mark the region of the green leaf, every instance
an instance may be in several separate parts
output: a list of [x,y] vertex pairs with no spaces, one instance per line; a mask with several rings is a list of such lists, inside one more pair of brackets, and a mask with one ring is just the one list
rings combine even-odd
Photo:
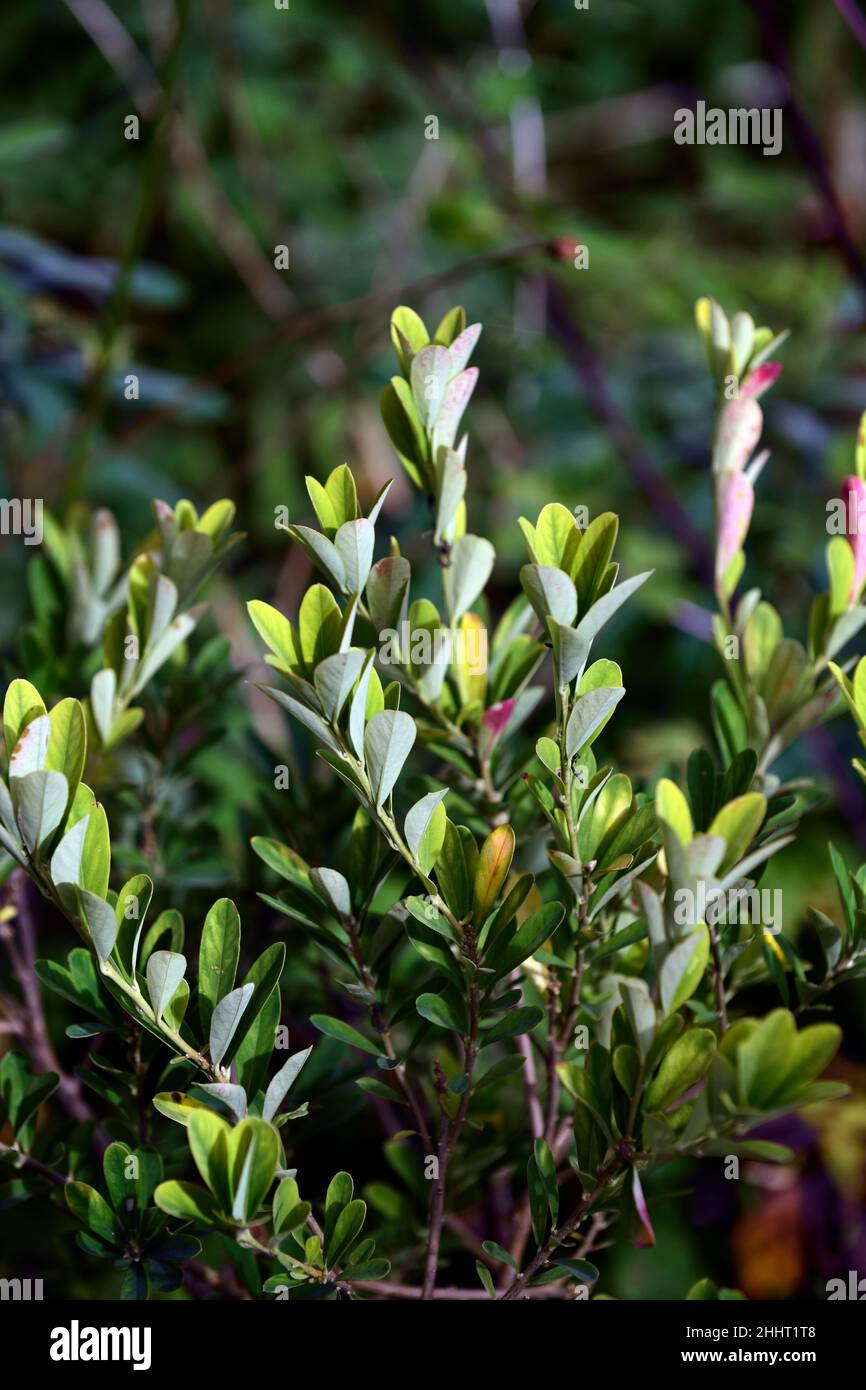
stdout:
[[415,741],[416,735],[415,721],[403,711],[387,709],[373,716],[366,728],[364,739],[365,761],[372,792],[377,809],[381,808],[390,795]]
[[128,1200],[135,1200],[137,1193],[137,1180],[134,1174],[138,1166],[138,1159],[131,1165],[129,1161],[133,1156],[132,1151],[126,1143],[114,1142],[107,1147],[103,1156],[103,1171],[110,1200],[115,1211],[122,1217]]
[[534,1144],[534,1157],[538,1173],[545,1187],[552,1223],[556,1223],[559,1206],[559,1197],[555,1162],[550,1147],[543,1138],[537,1138]]
[[546,736],[538,739],[536,745],[536,754],[539,759],[550,772],[557,776],[561,775],[561,756],[558,744],[552,739]]
[[[416,312],[407,306],[398,306],[391,315],[391,336],[402,370],[408,374],[413,356],[429,343],[429,334],[423,322]],[[437,331],[437,339],[441,336]]]
[[766,798],[758,793],[750,792],[736,798],[721,809],[714,818],[709,828],[709,834],[721,836],[725,841],[727,849],[719,869],[720,875],[740,861],[760,827],[766,814],[767,806]]
[[200,1225],[212,1227],[225,1227],[227,1223],[221,1212],[218,1204],[210,1192],[196,1184],[171,1180],[160,1183],[154,1194],[154,1199],[157,1206],[167,1214],[183,1221],[192,1221]]
[[368,1039],[356,1029],[342,1020],[321,1014],[311,1015],[310,1021],[319,1031],[328,1036],[358,1048],[375,1056],[382,1055],[380,1047]]
[[66,780],[62,773],[54,770],[38,770],[16,779],[15,796],[17,804],[17,819],[23,843],[34,857],[38,858],[40,849],[58,827],[65,813],[68,799],[68,789]]
[[296,852],[289,847],[277,841],[263,837],[254,837],[250,843],[255,853],[270,867],[295,886],[309,893],[312,892],[308,865]]
[[473,325],[473,329],[466,330],[466,319],[465,310],[457,305],[445,314],[433,334],[433,341],[449,347],[460,347],[456,342],[465,332],[467,336],[476,330],[465,358],[461,358],[458,366],[454,366],[455,352],[452,350],[452,369],[456,371],[461,370],[481,330],[481,325]]
[[535,1157],[531,1156],[527,1163],[527,1180],[533,1236],[540,1249],[544,1244],[549,1214],[548,1194],[546,1184],[540,1173]]
[[380,396],[380,411],[388,434],[410,478],[417,488],[427,487],[426,440],[415,410],[410,387],[404,378],[393,377]]
[[24,728],[34,720],[46,714],[46,708],[38,691],[29,681],[19,678],[12,681],[7,689],[4,704],[3,718],[5,743],[8,758],[12,754]]
[[411,568],[409,562],[401,556],[387,556],[375,564],[370,571],[366,586],[367,605],[373,627],[381,643],[383,633],[399,630],[411,578]]
[[59,1077],[54,1071],[34,1075],[31,1061],[23,1052],[14,1050],[7,1052],[0,1063],[0,1098],[12,1129],[13,1137],[17,1136],[36,1111],[53,1093],[59,1084]]
[[286,667],[293,669],[299,665],[299,655],[294,632],[289,621],[276,609],[267,603],[257,600],[253,600],[247,604],[249,615],[256,629],[267,645]]
[[447,905],[457,918],[462,919],[468,914],[472,899],[472,889],[474,874],[470,875],[469,867],[466,861],[466,841],[461,837],[458,829],[450,820],[446,820],[443,842],[437,861],[435,871],[438,884]]
[[[574,629],[558,622],[555,618],[548,616],[546,622],[550,634],[553,651],[556,683],[563,690],[583,671],[590,647],[577,633]],[[551,740],[541,740],[546,743]]]
[[375,529],[366,518],[346,521],[340,526],[336,534],[334,544],[343,566],[346,590],[351,594],[359,594],[363,592],[371,570],[375,540]]
[[209,1030],[214,1008],[233,988],[239,959],[241,929],[240,918],[235,904],[229,898],[220,898],[209,910],[203,927],[199,953],[198,982],[199,1017],[205,1034]]
[[744,1104],[763,1110],[779,1108],[795,1101],[803,1088],[823,1071],[838,1049],[841,1038],[839,1026],[831,1023],[816,1024],[797,1032],[793,1016],[787,1010],[777,1009],[770,1013],[741,1045],[737,1053],[740,1097]]
[[743,632],[743,655],[749,677],[760,689],[767,675],[774,652],[784,635],[781,619],[775,609],[769,603],[762,601],[756,607],[748,619]]
[[229,1165],[229,1178],[232,1195],[232,1215],[235,1220],[248,1225],[253,1221],[274,1179],[280,1152],[280,1143],[276,1128],[258,1117],[246,1117],[230,1133],[228,1139]]
[[339,1216],[353,1198],[354,1192],[354,1184],[351,1175],[345,1171],[341,1171],[335,1174],[328,1186],[325,1202],[324,1245],[326,1251],[331,1245]]
[[286,528],[291,536],[301,547],[310,558],[336,586],[343,590],[346,588],[346,577],[343,562],[333,542],[326,536],[313,529],[303,525],[293,525]]
[[66,829],[83,817],[87,816],[87,828],[82,849],[79,873],[79,886],[100,898],[106,898],[109,883],[111,858],[109,830],[105,811],[90,789],[81,783],[76,793]]
[[554,502],[545,505],[539,514],[532,540],[533,552],[538,564],[562,570],[571,576],[574,562],[581,544],[581,534],[573,514],[562,504]]
[[169,949],[180,951],[184,943],[184,924],[182,915],[175,909],[167,909],[161,912],[153,924],[148,928],[141,946],[139,969],[144,969],[151,953],[156,949],[164,939],[168,942]]
[[215,1067],[220,1065],[237,1031],[241,1018],[253,995],[254,987],[251,983],[232,990],[217,1003],[213,1010],[210,1024],[209,1037],[210,1056]]
[[564,628],[570,628],[577,614],[577,595],[571,579],[559,569],[544,565],[525,565],[520,571],[520,581],[537,617],[546,630],[548,617]]
[[510,1253],[500,1245],[491,1240],[487,1240],[482,1243],[483,1250],[489,1255],[497,1260],[503,1262],[516,1271],[519,1267]]
[[351,914],[351,898],[349,885],[345,877],[339,871],[324,867],[311,869],[310,880],[321,900],[338,919]]
[[[244,988],[253,985],[253,992],[248,1006],[244,1011],[239,1026],[230,1041],[226,1051],[223,1064],[228,1065],[258,1020],[271,996],[277,989],[285,962],[286,950],[284,943],[278,942],[266,948],[253,964],[245,977]],[[271,1048],[273,1045],[273,1035],[271,1035]]]
[[262,1108],[262,1119],[271,1120],[278,1110],[312,1051],[312,1046],[289,1057],[269,1083]]
[[543,1018],[543,1011],[535,1006],[526,1006],[512,1011],[499,1020],[488,1030],[481,1035],[481,1045],[485,1047],[491,1043],[532,1031]]
[[272,1214],[274,1234],[282,1234],[293,1228],[292,1225],[287,1224],[287,1218],[295,1212],[298,1207],[300,1199],[297,1181],[294,1177],[285,1177],[279,1183],[274,1194],[272,1205]]
[[441,1028],[462,1034],[464,1030],[463,1022],[455,1013],[452,1006],[443,996],[432,993],[423,993],[416,1000],[416,1009],[421,1016]]
[[77,892],[80,915],[87,928],[101,965],[105,962],[113,950],[118,929],[114,911],[108,903],[88,890],[79,888]]
[[715,1050],[715,1036],[709,1029],[695,1028],[678,1038],[664,1057],[655,1076],[646,1090],[644,1105],[647,1110],[665,1110],[681,1095],[704,1075],[711,1063]]
[[333,595],[324,585],[316,584],[307,591],[300,605],[298,621],[298,633],[301,656],[310,670],[314,670],[322,660],[338,651],[340,643],[341,614]]
[[70,1182],[65,1185],[64,1194],[68,1205],[74,1216],[96,1235],[111,1245],[120,1243],[123,1237],[120,1224],[116,1216],[100,1193],[90,1186],[81,1182]]
[[186,969],[186,960],[183,954],[161,950],[152,953],[147,962],[146,975],[149,997],[157,1022],[161,1019],[166,1008],[184,977]]
[[325,1260],[328,1268],[333,1268],[339,1264],[349,1251],[363,1227],[366,1216],[366,1203],[360,1199],[354,1199],[345,1205],[337,1217],[332,1236],[325,1246]]
[[566,756],[570,760],[580,753],[591,741],[626,692],[623,687],[601,687],[578,696],[573,705],[566,727]]
[[694,834],[694,830],[691,813],[686,798],[678,786],[668,779],[664,778],[657,783],[655,806],[657,816],[669,824],[683,846],[690,844]]
[[838,618],[848,609],[854,577],[855,566],[854,553],[847,538],[835,535],[829,542],[826,548],[826,558],[829,580],[829,615],[832,621]]
[[153,881],[145,874],[138,874],[129,880],[118,894],[114,909],[118,928],[115,948],[118,960],[130,979],[134,979],[137,963],[138,945],[153,891]]
[[550,1262],[556,1267],[562,1269],[573,1275],[581,1284],[592,1284],[598,1281],[599,1275],[598,1269],[590,1261],[574,1258],[569,1258],[562,1256],[554,1256]]
[[212,1107],[201,1101],[180,1092],[160,1092],[153,1097],[153,1103],[158,1112],[186,1127],[189,1123],[192,1114],[197,1111],[204,1110],[213,1113]]
[[366,653],[357,647],[337,653],[320,662],[314,673],[314,683],[326,719],[331,723],[335,723],[339,717],[346,701],[353,689],[366,660]]
[[195,1109],[189,1118],[188,1127],[189,1147],[199,1173],[223,1210],[227,1213],[231,1210],[232,1188],[230,1177],[232,1129],[229,1123],[211,1108]]
[[498,977],[508,974],[541,947],[557,928],[564,914],[563,905],[555,902],[546,905],[531,915],[519,928],[509,942],[495,948],[489,963],[495,968]]
[[69,805],[71,803],[83,774],[86,752],[86,729],[83,711],[79,701],[68,698],[60,701],[50,712],[51,729],[47,750],[45,766],[47,770],[56,770],[64,775],[69,789]]
[[[249,1028],[245,1031],[234,1058],[234,1062],[239,1080],[251,1096],[263,1087],[275,1044],[276,1032],[280,1022],[281,1002],[279,990],[275,989]],[[245,1027],[245,1019],[240,1026]]]
[[490,542],[472,534],[464,534],[457,539],[451,549],[450,564],[443,571],[443,580],[451,625],[456,625],[482,592],[492,571],[495,558],[495,552]]
[[617,538],[619,523],[616,513],[606,512],[598,515],[590,522],[583,534],[570,570],[578,593],[579,611],[586,612],[598,594],[609,566]]
[[660,993],[663,1010],[667,1014],[673,1014],[694,993],[703,977],[709,955],[709,934],[706,926],[701,924],[674,947],[665,958],[660,971]]
[[330,505],[334,526],[338,527],[345,522],[356,519],[360,515],[356,486],[352,473],[347,464],[341,464],[334,468],[326,481],[324,490]]
[[448,791],[446,787],[421,798],[407,813],[404,824],[404,833],[407,844],[418,861],[423,874],[429,875],[436,864],[445,839],[447,817],[442,803]]

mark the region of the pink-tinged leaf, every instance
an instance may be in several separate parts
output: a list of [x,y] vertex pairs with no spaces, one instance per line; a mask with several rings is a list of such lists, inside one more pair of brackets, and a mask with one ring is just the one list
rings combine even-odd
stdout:
[[738,472],[744,468],[760,438],[763,421],[761,409],[754,399],[740,397],[727,403],[721,411],[713,459],[713,471],[719,473],[727,471]]
[[853,553],[855,566],[850,597],[851,602],[855,601],[866,578],[866,482],[854,475],[850,475],[842,481],[841,496],[845,506],[846,524],[846,531]]
[[766,362],[750,372],[740,386],[740,399],[746,398],[756,400],[772,387],[782,372],[783,368],[781,363],[771,362]]
[[633,1238],[633,1244],[638,1248],[648,1248],[655,1245],[655,1236],[639,1177],[637,1170],[635,1167],[632,1172],[632,1197],[638,1220],[638,1228]]
[[474,324],[466,328],[451,344],[448,350],[451,357],[451,370],[453,375],[457,375],[465,369],[480,335],[482,328],[481,324]]
[[516,702],[515,698],[510,698],[498,702],[485,711],[482,717],[479,739],[479,752],[485,757],[489,757],[495,746],[504,732],[512,715]]
[[461,417],[472,394],[478,377],[478,369],[471,366],[452,379],[447,388],[433,428],[433,442],[434,452],[442,445],[453,447]]
[[724,576],[731,562],[741,548],[748,532],[754,503],[754,490],[747,476],[740,472],[726,472],[721,475],[718,485],[718,529],[716,559],[716,575],[718,580]]
[[485,727],[497,738],[502,734],[511,716],[516,702],[515,698],[510,698],[498,702],[485,711],[482,720]]

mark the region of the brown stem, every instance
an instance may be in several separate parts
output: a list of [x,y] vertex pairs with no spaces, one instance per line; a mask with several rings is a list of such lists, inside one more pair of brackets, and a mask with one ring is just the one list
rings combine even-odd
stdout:
[[517,1275],[511,1284],[501,1296],[500,1301],[512,1301],[525,1295],[528,1282],[544,1267],[557,1247],[571,1234],[598,1198],[609,1186],[614,1177],[630,1156],[631,1146],[622,1144],[605,1166],[598,1172],[595,1184],[589,1193],[582,1197],[565,1222],[555,1232],[542,1248],[538,1250],[525,1271]]
[[[374,999],[370,1006],[372,1027],[380,1037],[387,1056],[392,1061],[396,1061],[396,1054],[391,1033],[384,1019],[380,1005],[375,1001],[376,981],[364,958],[357,921],[353,915],[344,919],[350,938],[350,949],[361,979],[365,987]],[[400,1064],[393,1069],[393,1073],[411,1110],[421,1138],[428,1152],[432,1143],[429,1129],[404,1065]]]
[[437,1156],[437,1171],[431,1196],[428,1237],[422,1298],[431,1300],[435,1295],[435,1285],[444,1213],[445,1183],[448,1161],[449,1118],[444,1105],[447,1085],[440,1065],[437,1060],[434,1064],[437,1088],[440,1094],[440,1123]]
[[33,1061],[40,1071],[56,1073],[60,1079],[57,1095],[70,1117],[80,1123],[92,1119],[92,1113],[85,1101],[77,1078],[67,1075],[61,1066],[48,1031],[41,992],[34,968],[37,948],[36,929],[28,897],[28,877],[23,869],[16,869],[12,876],[11,887],[16,913],[17,938],[12,922],[0,925],[0,936],[4,943],[25,1004],[23,1019],[28,1047]]
[[722,1031],[726,1033],[728,1025],[724,978],[719,939],[715,924],[711,923],[708,927],[713,968],[713,981],[716,999],[716,1007]]
[[[478,1035],[480,992],[477,983],[472,982],[469,999],[469,1031],[465,1043],[464,1068],[468,1083],[462,1095],[453,1121],[449,1121],[444,1105],[447,1088],[444,1075],[438,1061],[434,1065],[441,1106],[438,1160],[438,1172],[431,1198],[427,1253],[422,1297],[426,1299],[434,1296],[439,1251],[444,1215],[445,1188],[448,1169],[465,1122],[471,1095],[471,1084],[478,1052]],[[475,944],[471,928],[465,927],[464,948],[471,959],[475,957]]]
[[0,1143],[0,1153],[12,1153],[16,1155],[16,1167],[24,1168],[47,1180],[55,1186],[64,1187],[70,1179],[32,1156],[21,1151],[11,1145]]

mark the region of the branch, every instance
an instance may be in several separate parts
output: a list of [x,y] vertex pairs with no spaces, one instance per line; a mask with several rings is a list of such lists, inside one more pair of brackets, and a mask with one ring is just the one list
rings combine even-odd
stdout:
[[[777,7],[772,0],[751,0],[759,23],[767,56],[783,79],[787,90],[784,106],[805,170],[823,202],[827,216],[830,235],[841,257],[862,290],[866,294],[866,262],[848,230],[842,209],[835,191],[819,139],[796,97],[787,46],[779,23]],[[837,8],[859,41],[863,43],[864,23],[852,0],[833,0]]]
[[605,1166],[598,1172],[595,1185],[588,1194],[582,1197],[564,1224],[553,1233],[548,1241],[536,1254],[524,1272],[520,1273],[502,1295],[499,1301],[510,1301],[529,1295],[526,1285],[547,1263],[557,1248],[567,1239],[603,1192],[609,1187],[622,1166],[626,1164],[631,1155],[631,1146],[623,1143]]
[[10,886],[14,901],[16,931],[11,921],[0,924],[0,936],[4,943],[25,1004],[22,1023],[32,1060],[40,1071],[56,1073],[60,1079],[57,1093],[58,1099],[72,1118],[79,1123],[92,1119],[92,1113],[84,1099],[79,1081],[65,1073],[52,1043],[47,1024],[41,992],[34,968],[37,948],[36,930],[28,897],[28,877],[22,869],[15,869]]

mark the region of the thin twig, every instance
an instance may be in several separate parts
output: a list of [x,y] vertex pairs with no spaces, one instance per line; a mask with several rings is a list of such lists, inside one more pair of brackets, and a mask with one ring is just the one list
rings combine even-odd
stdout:
[[[788,50],[778,18],[778,8],[773,0],[750,0],[761,28],[764,47],[768,58],[782,78],[786,89],[784,104],[786,123],[791,130],[805,170],[821,198],[825,208],[830,236],[843,260],[862,291],[866,294],[866,262],[848,230],[820,142],[796,96]],[[856,23],[853,5],[845,0],[835,0],[836,7],[860,42],[863,29],[862,16],[857,13],[860,24]]]
[[608,1188],[620,1169],[629,1159],[631,1146],[623,1143],[597,1174],[596,1182],[590,1192],[582,1197],[566,1220],[537,1252],[525,1270],[517,1276],[501,1296],[500,1301],[510,1301],[526,1296],[529,1291],[526,1286],[532,1278],[542,1270],[558,1247],[567,1239],[600,1196]]
[[40,987],[34,968],[37,950],[36,928],[28,897],[29,881],[23,869],[15,869],[10,884],[16,912],[14,920],[0,925],[0,937],[4,942],[25,1006],[22,1018],[28,1050],[39,1071],[56,1073],[60,1079],[57,1091],[58,1099],[72,1119],[79,1123],[92,1119],[92,1113],[84,1099],[79,1081],[63,1071],[49,1034]]

